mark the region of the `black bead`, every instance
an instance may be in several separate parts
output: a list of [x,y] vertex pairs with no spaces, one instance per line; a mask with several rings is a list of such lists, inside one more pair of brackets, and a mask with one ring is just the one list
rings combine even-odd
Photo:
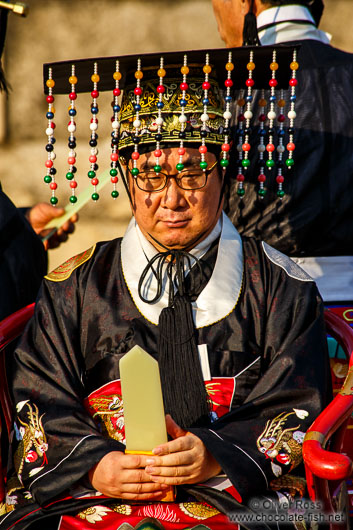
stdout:
[[294,134],[294,129],[295,128],[292,127],[288,128],[288,134]]
[[249,127],[247,128],[245,128],[244,131],[246,135],[250,135],[252,131],[253,130]]
[[268,134],[273,136],[275,132],[274,128],[269,128],[268,130]]
[[114,137],[111,142],[113,146],[116,145],[118,145],[119,141],[119,139]]
[[55,144],[56,140],[55,137],[51,137],[49,141],[50,141],[51,144]]
[[50,144],[47,144],[45,148],[46,150],[46,151],[50,152],[54,150],[52,149],[54,149],[52,144],[48,143]]
[[230,128],[228,127],[224,128],[223,131],[224,135],[229,135],[231,132]]
[[97,146],[97,141],[95,139],[91,139],[89,142],[89,144],[92,148],[93,147]]
[[140,142],[140,138],[138,136],[134,136],[133,139],[133,143],[135,144],[139,144]]
[[94,171],[97,171],[99,168],[98,164],[96,162],[94,165]]
[[76,148],[76,142],[74,141],[70,142],[69,141],[68,146],[71,150],[72,149]]
[[78,172],[77,171],[77,167],[75,166],[73,166],[71,171],[74,173]]
[[56,168],[52,167],[49,171],[51,175],[55,175],[57,172]]
[[180,131],[179,134],[179,138],[181,139],[185,139],[186,137],[186,133],[184,131]]
[[155,140],[158,142],[162,141],[162,135],[161,133],[157,133],[155,136]]
[[76,141],[76,137],[75,136],[71,137],[71,135],[68,139],[68,141]]
[[285,164],[284,164],[283,160],[277,160],[276,162],[277,168],[284,168]]

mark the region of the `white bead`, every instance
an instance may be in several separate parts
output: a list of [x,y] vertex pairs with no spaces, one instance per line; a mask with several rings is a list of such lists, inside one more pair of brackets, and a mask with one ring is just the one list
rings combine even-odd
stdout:
[[75,151],[71,149],[69,152],[69,156],[72,157],[76,157],[76,152]]
[[288,113],[288,118],[291,119],[295,119],[296,117],[296,112],[294,110],[290,110]]
[[282,145],[278,145],[277,150],[278,153],[283,153],[285,151],[285,147]]
[[90,130],[92,131],[96,131],[98,128],[98,124],[96,122],[92,122],[91,124],[90,122]]
[[155,121],[155,123],[159,126],[163,125],[164,121],[162,117],[157,117]]
[[203,123],[204,123],[208,121],[209,121],[209,115],[207,113],[203,113],[200,118]]
[[247,109],[244,113],[245,120],[246,119],[252,119],[253,115],[252,111],[248,110]]
[[76,127],[75,124],[71,123],[68,126],[68,130],[71,134],[72,133],[76,131]]
[[265,152],[266,149],[265,146],[266,145],[260,144],[258,146],[258,152],[262,152],[261,153]]
[[137,119],[135,119],[133,123],[134,128],[139,128],[141,125],[141,121]]
[[223,115],[224,119],[228,119],[228,120],[232,118],[232,113],[229,111],[225,111]]
[[276,113],[273,111],[269,111],[267,115],[267,116],[269,120],[273,120],[276,119]]
[[49,136],[53,135],[54,131],[54,129],[50,127],[48,127],[45,132],[47,136]]
[[187,121],[187,117],[184,115],[180,115],[179,118],[179,122],[182,123],[186,123]]
[[98,149],[94,147],[90,149],[92,150],[90,151],[92,155],[97,155],[98,153]]
[[116,120],[115,119],[112,123],[112,128],[114,129],[118,129],[120,124],[120,122]]
[[56,159],[56,155],[53,150],[50,154],[50,158],[51,160],[55,160]]
[[241,143],[237,145],[237,150],[238,152],[242,152],[242,144]]

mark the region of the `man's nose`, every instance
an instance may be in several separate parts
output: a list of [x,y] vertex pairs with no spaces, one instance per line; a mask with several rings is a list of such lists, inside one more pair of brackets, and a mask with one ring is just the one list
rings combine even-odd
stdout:
[[174,209],[185,206],[187,202],[185,198],[185,191],[178,186],[176,182],[175,178],[169,178],[166,188],[163,190],[164,194],[161,202],[163,206],[170,209]]

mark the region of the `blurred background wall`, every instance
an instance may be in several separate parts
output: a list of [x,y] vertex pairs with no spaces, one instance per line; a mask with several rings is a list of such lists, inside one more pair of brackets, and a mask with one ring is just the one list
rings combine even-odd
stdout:
[[[98,0],[28,0],[30,12],[27,18],[23,19],[10,14],[5,48],[4,65],[8,80],[12,88],[8,98],[0,97],[0,180],[3,188],[17,206],[26,206],[42,200],[49,200],[50,193],[44,182],[46,153],[45,149],[46,105],[43,93],[42,63],[88,57],[189,49],[222,47],[213,13],[211,0]],[[123,190],[117,201],[110,198],[109,183],[102,192],[100,200],[89,205],[82,210],[75,234],[71,236],[70,241],[58,249],[50,252],[49,269],[53,268],[69,257],[87,248],[97,241],[122,236],[131,213]],[[353,52],[353,0],[325,0],[325,13],[320,27],[333,35],[332,44],[341,49]],[[80,95],[77,101],[78,145],[78,180],[81,191],[87,185],[89,124],[90,115],[88,111],[90,98],[86,95]],[[67,151],[67,129],[63,125],[56,135],[58,140],[56,145],[58,177],[60,205],[65,205],[69,195],[69,188],[65,179]],[[106,123],[100,123],[99,136],[99,160],[101,169],[109,166],[110,136],[110,113]],[[56,121],[66,125],[68,100],[62,96],[56,100],[57,114]],[[111,95],[107,93],[100,96],[99,102],[103,107],[110,104]]]

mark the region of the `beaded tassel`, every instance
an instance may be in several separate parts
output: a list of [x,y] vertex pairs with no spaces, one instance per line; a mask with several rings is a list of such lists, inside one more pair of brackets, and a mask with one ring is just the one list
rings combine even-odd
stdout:
[[160,143],[162,139],[162,128],[164,121],[162,117],[162,110],[164,106],[163,99],[163,95],[165,92],[165,87],[163,83],[166,72],[164,68],[164,60],[162,56],[160,59],[160,65],[157,74],[159,78],[159,85],[157,86],[158,100],[157,104],[158,112],[158,116],[156,120],[157,128],[157,132],[155,136],[156,143],[156,147],[154,152],[155,160],[154,172],[158,173],[162,170],[159,159],[161,157],[162,153],[160,146]]
[[243,156],[243,149],[242,149],[244,133],[244,125],[245,121],[244,112],[245,100],[243,95],[239,95],[239,97],[237,101],[237,105],[240,110],[238,117],[238,127],[237,131],[238,139],[237,149],[238,155],[238,173],[236,179],[238,184],[237,189],[237,193],[240,198],[244,197],[245,191],[243,185],[245,178],[243,172],[242,164]]
[[[289,84],[291,88],[290,103],[290,109],[288,113],[289,122],[289,141],[287,145],[288,157],[286,160],[286,165],[288,169],[292,168],[294,164],[293,153],[295,149],[294,138],[294,121],[296,117],[295,107],[296,97],[296,87],[298,82],[296,78],[296,73],[299,67],[297,60],[297,52],[295,49],[293,52],[293,60],[290,65],[290,67],[292,74]],[[277,194],[281,199],[284,194],[282,187],[280,189],[280,183],[279,188]]]
[[134,92],[136,97],[134,106],[135,114],[135,118],[133,124],[135,130],[134,139],[134,150],[131,156],[133,163],[133,167],[131,171],[132,175],[135,177],[139,174],[139,170],[137,167],[137,161],[139,157],[138,145],[140,140],[139,135],[139,128],[141,127],[141,123],[139,113],[141,109],[140,98],[142,94],[142,89],[140,85],[143,77],[143,73],[141,70],[141,61],[139,58],[137,61],[137,69],[135,73],[136,85]]
[[99,195],[96,188],[99,182],[98,178],[96,176],[96,171],[98,170],[97,159],[98,152],[97,145],[98,136],[97,132],[98,126],[98,120],[97,115],[99,111],[97,100],[99,96],[98,88],[98,84],[100,80],[100,76],[98,74],[98,67],[97,63],[94,63],[94,72],[91,77],[91,80],[93,84],[93,88],[91,92],[92,101],[91,106],[91,112],[92,116],[90,124],[91,135],[90,139],[89,144],[91,148],[89,159],[90,165],[90,169],[88,172],[88,176],[91,180],[91,184],[94,186],[94,190],[91,197],[95,202],[99,199]]
[[284,194],[282,187],[284,181],[283,170],[283,155],[285,148],[283,143],[285,132],[284,127],[285,117],[284,112],[284,108],[286,103],[284,97],[284,92],[285,91],[281,90],[280,98],[278,102],[279,111],[278,120],[279,124],[278,133],[278,142],[277,151],[278,155],[277,172],[276,180],[278,187],[277,196],[282,198]]
[[268,138],[268,142],[266,146],[266,150],[268,154],[268,157],[266,161],[266,167],[270,170],[275,166],[275,162],[273,158],[273,154],[275,150],[274,139],[274,121],[276,118],[275,105],[276,101],[276,97],[275,90],[278,83],[276,79],[276,72],[278,68],[278,64],[276,61],[276,51],[273,51],[272,60],[270,66],[271,74],[271,78],[269,82],[270,90],[270,95],[269,99],[270,103],[270,109],[267,115],[269,121]]
[[68,113],[69,115],[69,121],[68,128],[69,136],[68,140],[69,154],[67,161],[69,166],[68,170],[66,174],[66,178],[69,182],[71,190],[70,203],[76,203],[77,199],[75,192],[77,186],[77,182],[75,179],[76,165],[76,154],[75,150],[76,146],[76,139],[74,135],[76,130],[76,126],[75,117],[77,113],[75,106],[75,102],[77,98],[76,90],[77,78],[75,74],[75,65],[71,65],[71,74],[69,78],[69,82],[71,86],[71,91],[69,94],[70,105]]
[[48,105],[48,110],[46,114],[48,121],[46,132],[48,138],[48,142],[46,146],[47,158],[45,165],[47,169],[47,173],[44,179],[44,183],[49,184],[52,194],[50,201],[52,205],[57,205],[58,199],[55,195],[57,184],[55,181],[56,170],[54,167],[55,154],[54,149],[55,140],[54,135],[55,124],[53,121],[55,111],[53,105],[54,97],[52,93],[55,82],[52,78],[52,68],[49,68],[48,75],[48,79],[45,84],[48,88],[48,95],[46,98]]
[[265,93],[262,89],[261,97],[259,101],[260,113],[259,118],[259,132],[258,130],[259,138],[258,150],[259,156],[259,167],[260,171],[257,179],[259,184],[258,194],[260,198],[263,198],[266,191],[264,187],[266,181],[264,153],[265,153],[266,149],[264,142],[264,138],[266,134],[265,123],[266,119],[265,108],[267,106],[267,102],[265,98]]
[[111,147],[112,151],[110,156],[111,160],[111,167],[110,171],[111,181],[113,185],[113,189],[110,195],[115,199],[119,196],[119,192],[117,191],[116,186],[118,181],[117,170],[117,162],[119,158],[118,148],[119,138],[119,128],[120,124],[119,119],[119,115],[120,107],[118,103],[118,99],[121,93],[119,85],[122,75],[119,69],[119,61],[116,61],[116,69],[113,74],[113,78],[115,81],[115,87],[113,90],[113,97],[112,106],[113,110],[112,125],[113,130],[111,134],[112,138],[111,143]]
[[207,109],[209,102],[208,94],[210,89],[209,74],[211,73],[212,69],[209,63],[209,55],[207,52],[205,59],[205,64],[203,67],[203,71],[205,75],[204,81],[202,85],[202,88],[204,92],[203,103],[203,112],[200,118],[202,124],[200,133],[201,137],[201,144],[199,150],[201,156],[200,167],[203,171],[206,171],[208,165],[206,159],[207,148],[206,144],[207,130],[207,125],[206,125],[209,120],[209,116],[207,112]]
[[232,60],[232,52],[229,52],[228,57],[228,61],[225,66],[227,73],[227,78],[225,81],[226,92],[225,97],[225,111],[223,115],[225,121],[224,128],[224,140],[221,148],[222,152],[222,157],[220,161],[221,167],[225,170],[229,164],[228,156],[230,149],[229,137],[230,133],[230,122],[232,115],[230,109],[231,104],[232,100],[231,91],[231,87],[233,86],[233,82],[231,78],[234,67]]
[[180,85],[180,89],[182,93],[180,101],[181,113],[179,117],[179,121],[181,125],[181,131],[179,132],[180,144],[178,151],[179,156],[179,160],[176,166],[178,173],[184,169],[183,159],[183,155],[185,154],[184,142],[183,142],[186,136],[185,130],[186,126],[187,118],[185,114],[185,108],[187,104],[186,97],[186,93],[188,89],[187,76],[189,72],[189,68],[187,65],[187,55],[184,55],[184,61],[181,70],[183,77],[182,83]]

